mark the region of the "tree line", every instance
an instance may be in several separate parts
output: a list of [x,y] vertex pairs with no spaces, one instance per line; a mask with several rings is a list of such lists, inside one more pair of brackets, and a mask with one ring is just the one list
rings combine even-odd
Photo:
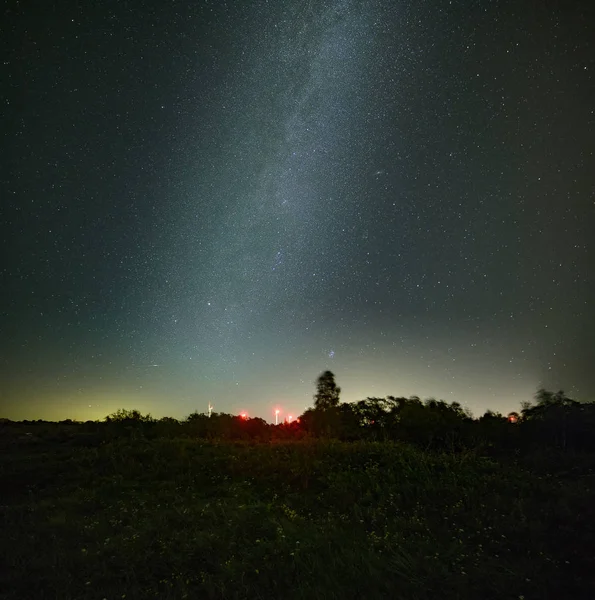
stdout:
[[[261,442],[321,437],[349,441],[361,440],[402,442],[416,445],[426,450],[453,451],[480,448],[488,452],[516,452],[538,446],[555,448],[560,450],[595,451],[595,403],[579,402],[568,397],[563,391],[554,392],[539,388],[532,403],[524,403],[520,411],[505,415],[489,410],[476,419],[456,401],[448,403],[443,400],[388,396],[384,398],[370,397],[357,402],[345,403],[340,401],[340,389],[332,372],[326,371],[317,378],[313,406],[292,422],[273,425],[260,418],[250,418],[223,413],[206,414],[195,412],[182,421],[168,417],[157,419],[134,410],[121,409],[105,418],[103,422],[90,421],[80,424],[70,420],[59,422],[65,426],[83,425],[87,434],[110,438],[126,435],[151,437],[164,436],[189,436],[207,440],[239,440]],[[43,423],[24,421],[30,425]]]
[[318,378],[313,408],[306,411],[300,420],[306,430],[315,435],[331,436],[346,440],[369,439],[380,441],[391,440],[411,443],[428,449],[459,450],[481,446],[487,449],[517,450],[534,446],[548,446],[561,449],[595,450],[595,402],[577,402],[562,391],[552,392],[542,388],[537,391],[533,402],[523,403],[520,411],[505,415],[489,410],[477,419],[457,402],[447,402],[430,398],[422,401],[418,396],[377,398],[369,397],[356,403],[340,403],[340,389],[336,385],[333,372],[327,371]]

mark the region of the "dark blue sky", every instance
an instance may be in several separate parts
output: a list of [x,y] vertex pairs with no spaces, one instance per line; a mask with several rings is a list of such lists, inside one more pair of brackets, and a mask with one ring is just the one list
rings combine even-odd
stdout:
[[592,231],[594,222],[595,79],[594,14],[586,3],[521,5],[517,2],[358,2],[337,0],[326,2],[147,2],[63,3],[37,12],[11,2],[2,20],[2,222],[0,401],[9,418],[99,418],[121,406],[179,418],[212,402],[216,410],[271,417],[274,406],[295,414],[311,404],[316,376],[331,368],[347,401],[373,396],[418,394],[459,401],[474,411],[515,409],[542,384],[583,400],[595,396]]

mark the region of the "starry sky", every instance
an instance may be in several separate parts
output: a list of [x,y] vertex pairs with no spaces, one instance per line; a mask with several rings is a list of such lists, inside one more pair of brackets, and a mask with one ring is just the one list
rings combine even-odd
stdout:
[[595,222],[595,15],[592,3],[441,0],[115,1],[94,3],[70,0],[33,7],[10,1],[0,22],[2,53],[0,88],[1,126],[0,416],[16,419],[98,419],[121,407],[181,418],[212,403],[216,410],[272,419],[275,407],[295,416],[311,405],[315,378],[326,369],[334,371],[345,402],[386,395],[433,397],[460,402],[478,415],[487,409],[514,411],[542,385],[584,400],[595,398],[595,268],[592,233]]

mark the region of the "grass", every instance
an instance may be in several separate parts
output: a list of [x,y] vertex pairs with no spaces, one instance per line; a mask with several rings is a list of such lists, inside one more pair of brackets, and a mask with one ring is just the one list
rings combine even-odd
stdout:
[[23,439],[6,434],[3,439],[0,473],[2,479],[0,597],[6,599],[226,598],[339,599],[362,598],[421,599],[554,599],[595,597],[595,482],[590,469],[553,471],[543,460],[529,469],[471,454],[435,455],[397,444],[309,441],[269,444],[220,444],[188,439],[117,439],[97,445],[78,444],[76,436],[61,436],[59,440]]

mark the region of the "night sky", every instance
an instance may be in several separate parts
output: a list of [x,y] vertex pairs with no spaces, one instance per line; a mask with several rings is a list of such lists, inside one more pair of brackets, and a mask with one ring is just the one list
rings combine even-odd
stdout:
[[121,407],[181,418],[212,403],[216,410],[272,419],[274,406],[295,415],[312,405],[315,378],[326,369],[334,371],[345,402],[389,394],[457,400],[479,415],[486,409],[515,410],[542,385],[584,400],[595,398],[595,287],[593,249],[595,217],[595,16],[592,2],[448,1],[148,1],[91,2],[30,4],[9,2],[0,21],[2,56],[0,87],[1,131],[0,416],[16,419],[98,419]]

